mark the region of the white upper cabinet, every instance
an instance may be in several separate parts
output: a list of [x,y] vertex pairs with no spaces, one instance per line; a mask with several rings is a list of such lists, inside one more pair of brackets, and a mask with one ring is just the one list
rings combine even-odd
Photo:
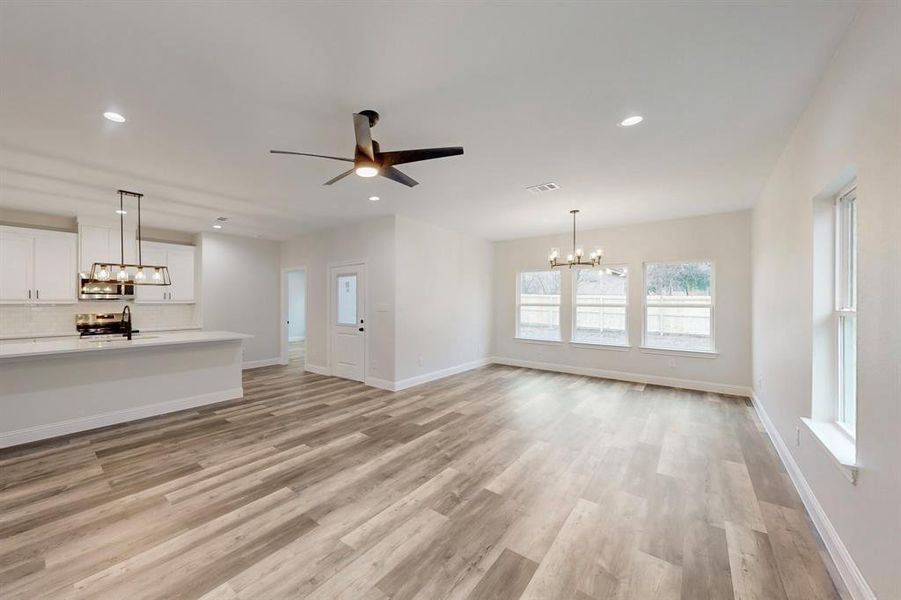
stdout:
[[77,301],[78,285],[76,263],[77,237],[75,233],[41,232],[35,236],[34,255],[34,284],[36,301],[51,303],[65,303]]
[[33,294],[33,270],[34,243],[33,236],[26,233],[16,233],[13,229],[0,229],[0,302],[29,302]]
[[[118,226],[110,226],[79,224],[79,271],[89,274],[94,263],[106,263],[117,264],[121,262],[122,250],[120,231]],[[124,257],[126,263],[136,263],[136,240],[134,228],[124,230]]]
[[136,302],[141,303],[192,303],[196,300],[194,296],[195,284],[195,248],[191,246],[153,242],[144,242],[142,246],[142,263],[150,265],[163,265],[167,266],[172,284],[168,286],[141,285],[135,286],[136,294]]
[[12,227],[0,227],[0,303],[39,303],[52,304],[77,302],[77,236],[72,233]]

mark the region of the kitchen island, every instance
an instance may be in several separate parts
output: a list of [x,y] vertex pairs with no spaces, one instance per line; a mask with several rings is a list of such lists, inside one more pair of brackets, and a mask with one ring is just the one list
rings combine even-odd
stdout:
[[220,331],[184,331],[171,333],[137,334],[131,341],[124,338],[99,341],[75,338],[28,341],[0,342],[0,447],[6,447],[242,397],[242,342],[251,335]]

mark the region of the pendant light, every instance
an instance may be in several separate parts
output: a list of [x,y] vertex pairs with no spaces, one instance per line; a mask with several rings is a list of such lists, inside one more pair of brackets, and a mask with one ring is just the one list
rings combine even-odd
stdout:
[[[120,205],[118,212],[120,219],[120,260],[118,264],[106,262],[100,263],[93,263],[88,283],[110,281],[115,270],[115,283],[121,285],[158,285],[165,286],[172,285],[166,265],[144,265],[142,260],[141,201],[143,194],[122,190],[118,190]],[[126,263],[124,257],[124,216],[126,212],[124,208],[124,196],[137,198],[137,263]]]
[[548,262],[552,268],[565,267],[571,268],[576,267],[585,267],[590,268],[599,266],[602,256],[602,250],[598,248],[590,253],[585,260],[583,248],[576,243],[576,216],[580,211],[577,209],[569,211],[573,216],[572,252],[566,256],[565,261],[560,261],[559,248],[551,248],[548,258]]

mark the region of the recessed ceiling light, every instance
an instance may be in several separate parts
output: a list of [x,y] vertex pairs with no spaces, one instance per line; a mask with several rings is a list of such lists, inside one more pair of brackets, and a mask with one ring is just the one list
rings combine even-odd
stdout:
[[211,226],[213,227],[211,228],[218,229],[222,229],[223,226],[220,224],[215,224]]
[[380,197],[378,196],[371,196],[367,199],[374,202],[380,200]]
[[638,124],[643,121],[643,117],[639,115],[634,115],[627,118],[621,121],[620,126],[627,127],[633,126]]
[[127,214],[127,211],[122,209],[117,209],[115,210],[116,214],[124,215]]
[[126,121],[125,117],[118,113],[114,112],[104,112],[103,115],[108,120],[118,123],[122,123]]

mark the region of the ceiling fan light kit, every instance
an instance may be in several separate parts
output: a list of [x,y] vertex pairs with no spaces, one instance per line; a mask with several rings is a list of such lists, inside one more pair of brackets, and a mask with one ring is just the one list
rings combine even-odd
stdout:
[[561,260],[558,248],[551,248],[548,259],[551,268],[560,268],[564,267],[573,268],[591,268],[598,267],[602,259],[603,254],[601,249],[598,248],[589,253],[588,257],[585,257],[583,247],[576,244],[576,216],[580,211],[577,209],[569,211],[573,216],[572,252],[566,256],[566,260]]
[[410,187],[415,187],[419,183],[396,168],[395,165],[459,155],[464,153],[462,146],[381,152],[378,142],[371,137],[371,130],[379,120],[379,114],[373,110],[364,110],[353,114],[355,141],[354,159],[349,158],[291,151],[271,150],[271,154],[283,154],[315,157],[353,163],[352,168],[327,181],[324,185],[331,185],[353,173],[365,178],[370,178],[378,175]]

